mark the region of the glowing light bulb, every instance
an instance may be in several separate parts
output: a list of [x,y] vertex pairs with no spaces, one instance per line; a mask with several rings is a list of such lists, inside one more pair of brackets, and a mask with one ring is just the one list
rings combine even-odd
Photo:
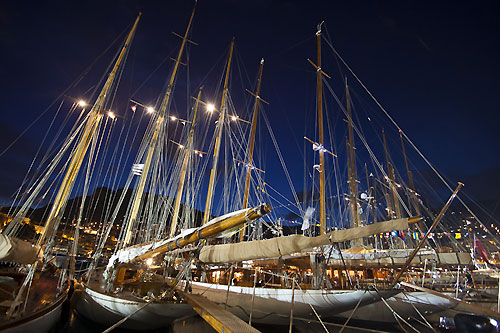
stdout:
[[149,258],[146,260],[146,264],[149,266],[151,266],[153,262],[153,258]]
[[85,101],[81,100],[77,103],[82,107],[85,107],[87,105]]
[[116,116],[112,111],[108,111],[108,115],[111,119],[115,119],[116,117]]
[[210,103],[206,105],[206,110],[209,112],[213,112],[215,110],[215,106],[212,104]]
[[131,109],[134,113],[135,112],[137,107],[135,106],[137,105],[133,105],[132,107],[131,105]]
[[235,121],[239,118],[238,117],[233,115],[232,118],[233,121]]
[[175,121],[177,118],[174,116],[169,117],[171,118],[171,120]]
[[153,113],[154,112],[154,108],[152,107],[147,107],[147,112],[149,113]]

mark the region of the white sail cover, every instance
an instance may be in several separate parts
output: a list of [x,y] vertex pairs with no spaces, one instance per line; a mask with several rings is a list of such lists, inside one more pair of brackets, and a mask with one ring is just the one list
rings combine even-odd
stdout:
[[408,229],[408,218],[402,218],[344,230],[335,230],[323,235],[315,237],[308,237],[301,235],[294,235],[263,240],[228,244],[205,246],[201,250],[199,259],[203,262],[208,263],[218,263],[233,262],[256,259],[270,258],[274,258],[299,252],[321,246],[327,245],[333,242],[341,242],[366,237],[372,235],[395,230],[404,230]]

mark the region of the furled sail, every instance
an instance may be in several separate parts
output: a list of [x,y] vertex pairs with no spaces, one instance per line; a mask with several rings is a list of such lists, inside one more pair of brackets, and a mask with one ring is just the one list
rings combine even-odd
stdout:
[[40,252],[38,247],[34,246],[30,243],[19,239],[0,234],[0,261],[4,261],[13,262],[19,264],[31,264],[35,262]]
[[271,209],[266,203],[253,208],[245,209],[230,213],[224,215],[213,219],[203,226],[198,228],[194,228],[186,230],[175,237],[157,242],[128,247],[120,250],[110,258],[105,273],[105,277],[108,277],[113,267],[117,264],[135,262],[156,256],[156,255],[177,249],[205,238],[213,237],[227,233],[229,230],[241,227],[241,225],[259,218],[269,213]]
[[202,248],[199,257],[202,262],[209,263],[221,263],[266,258],[274,258],[299,252],[321,246],[327,245],[333,242],[341,242],[366,237],[372,235],[395,230],[404,230],[408,228],[408,218],[397,219],[344,230],[335,230],[323,235],[315,237],[308,237],[301,235],[293,235],[263,240],[228,244],[206,246]]

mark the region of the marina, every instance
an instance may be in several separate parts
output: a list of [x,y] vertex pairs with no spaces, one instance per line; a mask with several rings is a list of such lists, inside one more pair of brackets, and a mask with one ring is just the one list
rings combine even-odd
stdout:
[[[37,23],[43,36],[50,30],[55,41],[79,34],[87,38],[76,53],[77,40],[63,42],[69,50],[48,40],[34,42],[40,54],[54,50],[48,58],[35,59],[29,66],[33,81],[23,71],[13,80],[5,103],[18,99],[26,114],[3,115],[0,154],[4,167],[0,190],[0,332],[415,332],[500,332],[499,207],[497,140],[484,139],[494,121],[474,123],[478,113],[469,108],[473,100],[486,109],[493,98],[458,93],[470,78],[437,77],[429,86],[412,84],[429,77],[426,71],[412,67],[411,62],[429,63],[448,53],[438,42],[454,44],[441,36],[450,26],[420,26],[420,20],[455,22],[467,17],[478,25],[460,36],[488,50],[488,46],[475,37],[494,15],[470,4],[456,5],[460,11],[447,17],[445,5],[434,13],[423,5],[409,4],[392,7],[374,2],[357,13],[352,4],[343,4],[337,14],[333,5],[319,0],[310,6],[291,1],[251,4],[209,3],[199,0],[167,4],[130,2],[93,8],[94,3],[83,4],[75,18],[94,17],[85,23],[61,14],[77,10],[77,4],[30,8],[17,24],[11,18],[22,11],[14,4],[6,4],[6,21],[20,31],[7,30],[6,36],[30,35]],[[23,62],[21,39],[12,39],[5,63]],[[494,86],[485,69],[491,54],[485,51],[481,65],[483,84]],[[383,55],[384,45],[392,37],[392,50],[406,50],[399,54]],[[358,26],[341,13],[364,16]],[[469,122],[467,131],[449,128],[459,121]],[[423,35],[403,33],[405,29],[418,29]],[[440,82],[443,99],[432,90]],[[48,16],[42,23],[36,9]],[[453,58],[441,66],[449,71]],[[403,102],[406,94],[420,97]],[[451,107],[453,117],[442,118]],[[12,78],[12,69],[7,68],[5,77]],[[475,15],[464,15],[466,7]]]

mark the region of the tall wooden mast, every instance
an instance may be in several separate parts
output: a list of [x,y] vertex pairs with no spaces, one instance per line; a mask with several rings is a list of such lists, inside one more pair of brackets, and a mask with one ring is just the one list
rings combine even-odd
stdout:
[[[346,80],[346,101],[348,121],[348,132],[349,136],[348,145],[348,164],[349,174],[350,202],[352,217],[352,227],[359,227],[359,221],[360,219],[358,209],[358,189],[356,176],[355,153],[354,141],[353,128],[352,116],[351,111],[351,104],[350,97],[349,88]],[[359,238],[354,242],[359,244]]]
[[234,36],[230,45],[230,49],[229,56],[226,69],[225,78],[221,102],[220,106],[220,110],[219,117],[216,128],[216,138],[213,157],[213,165],[210,174],[209,186],[208,191],[207,198],[203,220],[203,224],[207,223],[210,219],[211,210],[213,197],[213,192],[215,185],[215,181],[220,150],[221,141],[226,114],[227,113],[226,100],[228,92],[228,84],[230,71],[233,52],[234,46]]
[[[368,192],[369,193],[368,202],[371,210],[372,220],[372,224],[376,223],[376,212],[375,208],[376,204],[375,196],[374,181],[374,177],[372,173],[368,174],[367,164],[365,163],[364,168],[365,166],[365,174]],[[378,248],[378,235],[374,235],[374,238],[375,248]]]
[[325,194],[326,190],[325,179],[324,154],[324,149],[321,148],[324,146],[323,122],[322,99],[323,96],[322,87],[321,53],[321,24],[319,24],[316,34],[317,48],[317,72],[316,76],[317,80],[317,107],[318,119],[319,143],[320,147],[319,152],[319,169],[318,167],[320,183],[320,234],[326,234],[326,203]]
[[[253,161],[253,156],[255,139],[257,122],[258,117],[258,113],[260,98],[261,82],[263,70],[264,63],[264,59],[261,59],[260,64],[257,84],[257,88],[255,94],[255,102],[254,106],[252,122],[251,133],[248,150],[247,169],[243,202],[243,209],[248,207],[249,194],[250,188],[251,173]],[[239,240],[242,241],[245,233],[244,229],[240,233]]]
[[183,37],[180,49],[178,53],[172,73],[163,99],[159,110],[158,111],[157,118],[153,135],[149,145],[142,173],[140,177],[139,182],[132,205],[131,213],[127,222],[125,236],[122,247],[126,246],[130,243],[132,235],[132,229],[136,221],[149,172],[151,165],[153,154],[157,148],[156,146],[160,132],[164,126],[165,115],[171,101],[170,99],[173,89],[176,76],[184,49],[188,38],[187,39],[189,33],[196,8],[196,2],[195,4],[186,31]]
[[[68,168],[61,184],[46,222],[45,227],[37,242],[37,246],[41,247],[42,244],[46,244],[47,239],[53,235],[57,227],[57,225],[73,187],[84,157],[98,129],[100,123],[104,115],[104,107],[113,85],[116,74],[127,53],[142,13],[139,13],[120,53],[96,101],[90,111],[82,134],[71,157]],[[29,272],[20,288],[14,301],[7,312],[9,318],[15,314],[17,306],[24,295],[27,288],[39,264],[38,260],[29,268]],[[51,243],[49,242],[49,248]]]
[[200,100],[202,89],[202,87],[200,87],[196,101],[192,123],[189,135],[182,166],[181,169],[180,179],[177,193],[176,200],[174,205],[174,209],[169,236],[171,239],[175,234],[180,208],[181,199],[183,191],[187,170],[188,162],[193,153],[193,138],[195,126],[196,118]]
[[400,133],[400,138],[405,164],[408,178],[411,191],[410,196],[413,202],[414,207],[415,209],[416,215],[421,216],[420,206],[417,199],[415,189],[412,172],[410,171],[407,158],[405,147],[401,131]]
[[[390,159],[384,130],[382,131],[384,147],[386,155],[387,164],[389,181],[391,190],[392,190],[393,202],[394,210],[396,219],[397,218],[401,218],[401,212],[399,204],[396,185],[395,180],[395,174],[394,169],[390,161]],[[390,215],[394,216],[394,213]]]
[[53,233],[58,219],[72,190],[75,180],[81,166],[83,159],[104,115],[104,108],[106,100],[110,92],[117,72],[127,52],[142,13],[139,13],[120,53],[96,101],[91,109],[82,135],[76,147],[75,152],[72,156],[70,163],[56,197],[43,231],[37,242],[38,246],[44,244],[47,237]]

